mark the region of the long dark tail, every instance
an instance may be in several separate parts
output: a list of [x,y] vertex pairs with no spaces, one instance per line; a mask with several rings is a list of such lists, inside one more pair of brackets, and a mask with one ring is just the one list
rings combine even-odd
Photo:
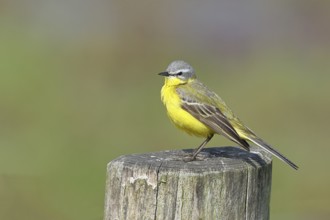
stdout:
[[257,137],[247,137],[249,140],[262,148],[266,151],[270,153],[278,158],[289,165],[296,170],[298,170],[299,167],[276,150],[266,143],[261,139]]

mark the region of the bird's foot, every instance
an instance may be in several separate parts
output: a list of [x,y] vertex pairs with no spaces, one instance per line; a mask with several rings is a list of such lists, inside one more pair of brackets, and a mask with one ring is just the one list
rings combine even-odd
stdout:
[[186,155],[188,156],[184,156],[183,159],[184,162],[190,162],[196,160],[196,156],[195,158],[194,155]]

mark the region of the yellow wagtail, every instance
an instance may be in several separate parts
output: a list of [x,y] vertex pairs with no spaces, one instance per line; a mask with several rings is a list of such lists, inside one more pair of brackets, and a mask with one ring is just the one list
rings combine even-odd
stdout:
[[240,120],[217,94],[207,88],[206,86],[196,79],[196,75],[193,68],[186,62],[178,60],[171,63],[165,71],[158,74],[165,77],[165,83],[161,90],[161,98],[166,108],[168,116],[175,125],[189,134],[206,138],[204,142],[195,150],[191,159],[194,160],[203,147],[210,141],[214,134],[218,134],[222,135],[241,146],[248,151],[250,147],[248,141],[252,142],[286,163],[295,169],[299,167],[296,165],[260,138],[250,129],[243,124]]

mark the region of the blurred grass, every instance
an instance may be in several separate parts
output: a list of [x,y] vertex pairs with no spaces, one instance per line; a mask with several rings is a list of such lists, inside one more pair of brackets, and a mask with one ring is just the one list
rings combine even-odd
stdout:
[[[200,139],[188,136],[175,129],[168,120],[158,94],[164,80],[155,74],[164,70],[172,59],[184,58],[194,66],[201,81],[220,94],[246,124],[301,167],[298,172],[294,172],[278,160],[274,160],[271,213],[272,219],[327,219],[330,215],[329,203],[330,193],[328,187],[330,183],[327,159],[330,152],[327,142],[328,124],[327,116],[330,110],[328,85],[330,81],[328,60],[330,48],[313,47],[314,51],[299,51],[275,47],[261,48],[246,59],[225,62],[221,57],[208,57],[194,49],[180,52],[181,48],[159,47],[159,41],[141,44],[138,39],[131,48],[124,44],[115,44],[110,38],[103,41],[99,39],[79,40],[68,43],[56,39],[39,30],[31,30],[1,22],[0,49],[0,197],[0,219],[101,219],[103,215],[103,204],[106,164],[119,155],[182,148],[193,148],[200,143]],[[222,138],[216,137],[209,146],[234,145]]]

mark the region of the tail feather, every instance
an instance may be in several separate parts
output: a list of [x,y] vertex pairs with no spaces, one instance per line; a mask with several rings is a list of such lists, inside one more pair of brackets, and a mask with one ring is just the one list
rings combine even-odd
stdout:
[[299,167],[276,150],[266,143],[261,139],[257,137],[247,137],[250,141],[257,145],[266,151],[270,153],[278,158],[289,165],[296,170],[298,170]]

